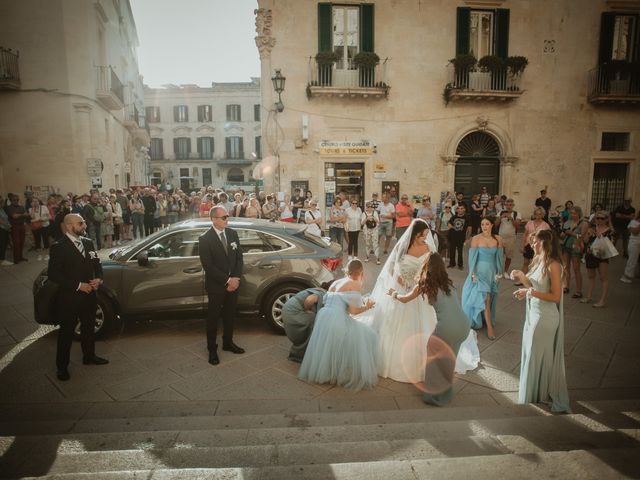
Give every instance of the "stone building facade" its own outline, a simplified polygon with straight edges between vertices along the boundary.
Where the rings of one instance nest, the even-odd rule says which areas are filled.
[[[256,43],[261,57],[262,99],[271,121],[262,123],[265,148],[264,166],[266,189],[289,191],[295,186],[311,189],[325,207],[340,189],[362,201],[373,193],[394,188],[413,197],[429,193],[433,200],[454,189],[471,195],[482,187],[515,198],[516,209],[529,216],[540,190],[546,186],[555,206],[569,199],[586,209],[598,200],[611,209],[626,196],[640,204],[640,133],[639,24],[640,2],[636,0],[397,0],[322,2],[315,0],[259,0],[256,15]],[[269,80],[278,68],[286,78],[282,113],[273,106],[278,99]],[[483,61],[469,67],[469,54]]]
[[[145,88],[146,116],[150,126],[151,142],[150,150],[151,164],[150,170],[152,183],[167,183],[187,191],[209,185],[230,187],[255,186],[252,169],[261,157],[261,114],[260,79],[254,78],[251,82],[239,83],[213,83],[211,87],[205,88],[194,85],[167,85],[162,88]]]
[[[49,192],[86,192],[93,186],[107,188],[148,183],[147,149],[149,140],[144,118],[142,80],[139,74],[136,51],[139,42],[129,0],[54,0],[43,2],[35,0],[0,2],[0,144],[0,191],[21,193],[32,188],[41,196]]]

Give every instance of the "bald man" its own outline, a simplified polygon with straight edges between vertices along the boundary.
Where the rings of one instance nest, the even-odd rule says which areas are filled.
[[[94,333],[97,298],[96,292],[102,283],[103,272],[100,261],[91,239],[85,237],[86,224],[82,216],[72,213],[65,216],[63,222],[65,234],[51,246],[48,267],[48,278],[59,285],[58,304],[58,318],[60,326],[58,338],[56,362],[57,370],[57,378],[61,381],[69,380],[70,376],[68,369],[75,325],[80,321],[83,365],[101,365],[109,363],[106,359],[96,356]]]

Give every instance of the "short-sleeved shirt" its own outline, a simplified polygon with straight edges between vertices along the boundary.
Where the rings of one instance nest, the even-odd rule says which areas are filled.
[[[516,233],[516,231],[514,223],[508,220],[507,216],[508,212],[502,211],[500,216],[500,220],[501,220],[498,231],[498,234],[502,236],[514,236]],[[511,211],[511,216],[513,220],[521,220],[521,217],[519,213],[515,211]]]
[[[452,216],[449,222],[449,228],[452,232],[452,233],[458,237],[463,237],[466,235],[466,231],[469,225],[469,217],[466,215],[462,216],[456,215]]]
[[[412,218],[413,208],[409,205],[405,205],[401,203],[397,203],[395,207],[396,213],[396,227],[407,227],[411,224]],[[399,213],[404,213],[409,215],[404,216],[400,216]]]
[[[640,233],[631,233],[629,240],[630,243],[640,243]],[[634,228],[638,228],[636,227],[640,226],[640,221],[633,219],[628,223],[627,228],[629,229]]]
[[[386,204],[380,203],[378,210],[378,211],[380,215],[380,222],[383,223],[387,223],[392,222],[392,219],[388,218],[383,218],[384,215],[390,215],[395,213],[395,206],[390,202]]]

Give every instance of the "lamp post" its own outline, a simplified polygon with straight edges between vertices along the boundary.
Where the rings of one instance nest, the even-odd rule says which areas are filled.
[[[280,69],[275,69],[275,75],[271,78],[273,85],[274,91],[278,93],[278,100],[275,104],[275,108],[277,112],[281,113],[284,109],[284,105],[281,99],[281,94],[285,88],[286,77],[283,76]]]

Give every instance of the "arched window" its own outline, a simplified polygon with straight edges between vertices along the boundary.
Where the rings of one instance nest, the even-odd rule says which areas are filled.
[[[493,136],[481,131],[475,131],[465,136],[460,142],[456,151],[456,155],[463,157],[481,157],[485,158],[490,157],[500,157],[500,148]]]

